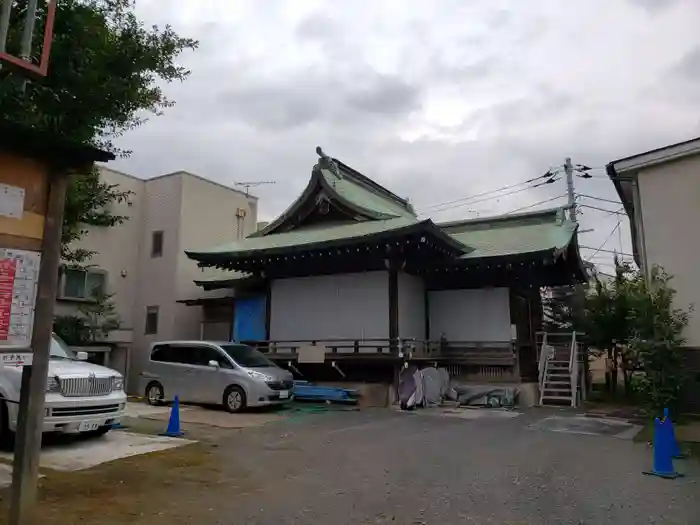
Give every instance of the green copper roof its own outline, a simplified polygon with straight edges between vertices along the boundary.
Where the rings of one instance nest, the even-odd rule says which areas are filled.
[[[415,218],[415,214],[409,205],[404,201],[383,192],[384,188],[375,188],[369,185],[363,184],[362,180],[355,177],[341,164],[340,170],[341,174],[340,178],[329,169],[321,168],[320,171],[329,187],[341,198],[360,208],[389,217],[400,217]]]
[[[510,215],[448,223],[438,224],[443,230],[454,239],[474,249],[461,257],[465,259],[471,259],[510,255],[516,255],[546,251],[560,250],[568,246],[573,238],[576,228],[574,223],[564,218],[564,209],[554,209],[518,215]]]
[[[291,249],[320,248],[331,245],[355,241],[369,241],[373,237],[378,237],[388,233],[393,234],[409,233],[420,230],[431,234],[459,252],[466,250],[461,244],[446,235],[429,220],[418,221],[414,218],[402,218],[356,222],[331,226],[327,225],[320,225],[295,230],[288,232],[255,237],[249,237],[239,242],[222,245],[206,251],[186,252],[189,257],[196,260],[211,259],[218,256],[237,258],[283,252]]]

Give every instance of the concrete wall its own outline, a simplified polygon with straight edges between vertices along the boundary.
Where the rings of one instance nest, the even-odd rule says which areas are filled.
[[[217,295],[223,292],[206,293],[194,285],[193,280],[212,278],[219,272],[203,272],[185,256],[184,250],[205,248],[241,239],[257,229],[257,198],[239,191],[185,172],[179,172],[145,180],[101,166],[101,179],[108,184],[118,184],[121,190],[133,191],[129,203],[113,203],[113,213],[130,217],[125,223],[111,228],[88,228],[88,234],[76,245],[97,252],[90,262],[106,273],[107,291],[114,294],[113,300],[131,343],[131,359],[130,384],[134,385],[151,342],[174,338],[197,339],[200,335],[201,308],[177,304],[178,300]],[[158,334],[144,334],[147,306],[159,306]],[[151,257],[152,237],[155,231],[163,231],[163,252],[161,257]],[[60,300],[55,308],[58,315],[76,313],[78,303]],[[245,217],[237,217],[236,209],[245,210]]]
[[[271,315],[270,338],[274,340],[296,341],[301,340],[326,339],[389,339],[388,272],[378,271],[374,272],[282,279],[273,281],[271,293]]]
[[[399,337],[404,338],[413,338],[417,340],[422,341],[427,339],[425,331],[426,326],[425,317],[425,289],[424,282],[422,278],[399,272],[398,277],[399,333]]]
[[[469,289],[459,290],[429,291],[428,298],[430,331],[429,338],[437,341],[443,333],[447,339],[453,341],[484,342],[511,341],[510,303],[509,292],[508,288],[490,288],[486,289]]]
[[[114,214],[129,217],[124,223],[110,228],[87,227],[87,234],[74,246],[97,252],[89,262],[106,273],[107,293],[114,294],[112,300],[120,317],[123,330],[133,330],[135,321],[135,297],[139,284],[138,264],[141,228],[143,222],[145,181],[123,173],[102,167],[100,175],[101,180],[109,184],[118,184],[120,190],[134,192],[128,203],[114,203],[111,210]],[[79,303],[67,300],[58,300],[55,310],[55,315],[67,315],[76,313]]]
[[[700,229],[698,225],[700,218],[700,155],[642,170],[638,175],[640,209],[635,212],[640,215],[637,226],[643,224],[646,253],[646,264],[650,267],[654,265],[662,266],[673,278],[671,285],[677,290],[676,303],[677,307],[687,309],[690,304],[696,304],[696,311],[691,314],[691,319],[685,333],[688,346],[700,347],[700,298]]]
[[[175,283],[179,251],[180,203],[182,195],[182,182],[180,177],[161,177],[147,181],[144,202],[144,220],[141,226],[141,248],[139,258],[139,288],[136,296],[134,345],[132,350],[131,385],[137,384],[136,377],[141,370],[150,344],[159,340],[169,339],[175,325],[174,321],[176,293]],[[154,334],[145,334],[146,309],[150,306],[159,306],[158,332]],[[153,231],[163,231],[163,252],[161,257],[152,257],[151,252]]]
[[[176,286],[176,300],[190,299],[202,296],[202,290],[195,285],[193,281],[220,278],[226,278],[227,272],[211,268],[203,269],[198,268],[196,262],[186,257],[185,250],[207,249],[219,245],[235,242],[256,231],[257,217],[257,198],[184,172],[179,175],[182,190],[178,222],[180,226],[178,233],[179,250],[177,254]],[[188,307],[182,304],[175,304],[174,309],[175,324],[170,338],[177,339],[199,339],[202,316],[201,308]],[[237,217],[237,210],[244,210],[245,217]]]

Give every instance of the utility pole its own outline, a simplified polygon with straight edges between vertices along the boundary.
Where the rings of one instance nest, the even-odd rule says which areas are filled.
[[[564,166],[566,175],[567,191],[568,203],[569,217],[572,222],[576,222],[576,208],[574,188],[574,172],[572,163],[570,157],[566,157]]]

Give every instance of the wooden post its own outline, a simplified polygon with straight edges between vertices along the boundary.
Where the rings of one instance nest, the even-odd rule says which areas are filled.
[[[398,281],[398,272],[396,262],[390,258],[389,265],[388,287],[389,317],[389,349],[391,354],[396,354],[400,350],[399,335],[399,314]]]
[[[42,256],[39,274],[32,339],[33,355],[28,388],[22,388],[20,396],[20,411],[16,436],[17,445],[14,458],[9,519],[9,525],[25,525],[29,523],[36,498],[37,482],[44,412],[44,405],[47,380],[54,308],[58,281],[58,270],[60,259],[60,247],[64,205],[68,180],[67,174],[61,173],[50,177],[48,203],[44,224],[44,234],[42,242]]]

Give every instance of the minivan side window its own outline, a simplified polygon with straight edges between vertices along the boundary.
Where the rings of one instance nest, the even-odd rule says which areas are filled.
[[[204,366],[208,366],[209,361],[216,361],[221,368],[225,368],[232,369],[233,367],[230,362],[226,359],[222,353],[211,347],[203,347],[198,347],[199,353],[200,365]]]
[[[157,362],[174,362],[172,348],[168,345],[157,345],[153,347],[151,355],[151,360]]]

